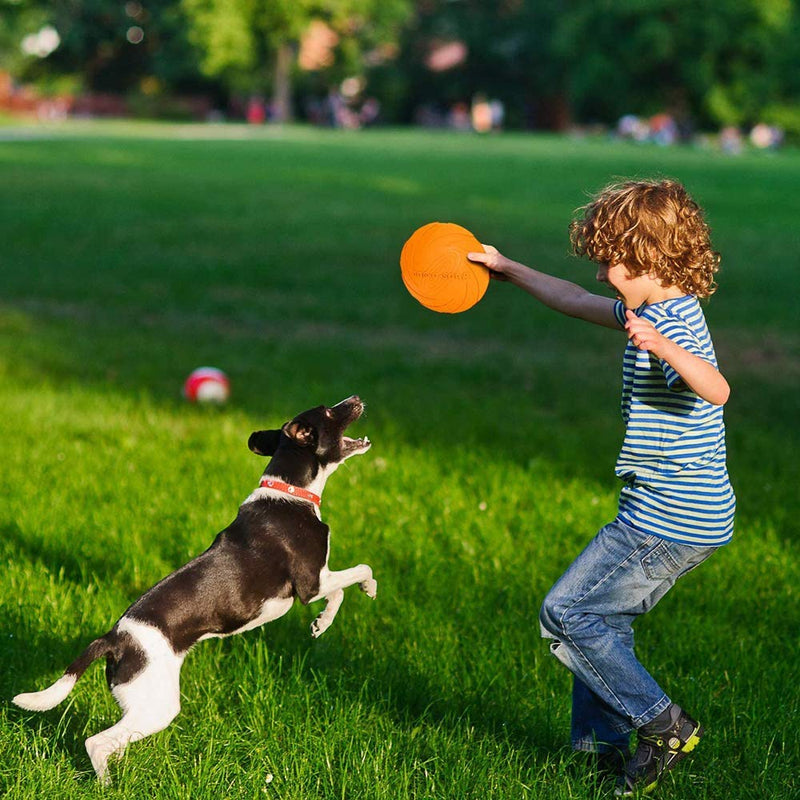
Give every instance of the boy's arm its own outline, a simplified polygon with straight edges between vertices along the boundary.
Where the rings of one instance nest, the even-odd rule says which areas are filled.
[[[640,350],[651,352],[659,358],[665,361],[678,373],[685,384],[697,395],[713,405],[724,405],[730,394],[730,388],[726,380],[715,366],[685,349],[658,332],[650,322],[636,316],[631,310],[626,311],[627,322],[625,327],[629,338]]]
[[[594,294],[574,283],[543,273],[511,260],[502,255],[492,246],[484,245],[486,252],[468,253],[468,259],[486,265],[493,279],[508,281],[526,291],[545,305],[566,315],[607,327],[621,330],[614,313],[615,300]]]

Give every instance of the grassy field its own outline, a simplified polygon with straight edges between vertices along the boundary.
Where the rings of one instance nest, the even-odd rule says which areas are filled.
[[[726,411],[731,473],[740,502],[735,541],[689,577],[637,626],[639,654],[673,698],[701,718],[708,732],[695,757],[660,787],[658,796],[680,798],[796,798],[800,792],[799,416],[800,152],[724,157],[714,152],[507,134],[489,138],[392,130],[357,134],[304,130],[75,124],[51,129],[0,129],[0,404],[3,427],[0,520],[0,793],[11,798],[443,798],[598,798],[610,795],[569,751],[570,679],[538,636],[537,612],[546,590],[617,506],[613,466],[622,433],[618,402],[622,336],[557,316],[507,284],[492,284],[483,302],[464,315],[437,315],[416,304],[399,281],[398,255],[405,238],[419,225],[434,220],[459,222],[508,255],[591,287],[595,269],[567,256],[567,223],[586,195],[616,177],[668,175],[684,181],[708,214],[723,261],[719,291],[706,308],[723,369],[734,390]],[[306,406],[336,402],[355,392],[367,400],[368,412],[353,430],[375,444],[330,479],[322,512],[332,529],[332,568],[368,561],[380,585],[376,602],[351,589],[332,628],[315,642],[307,628],[321,606],[301,607],[261,630],[196,647],[183,666],[182,714],[167,731],[131,746],[106,791],[95,783],[82,741],[119,717],[97,663],[62,706],[38,716],[11,706],[10,696],[46,686],[148,586],[207,546],[256,484],[264,464],[245,447],[250,431],[281,424]],[[233,382],[233,401],[219,411],[188,406],[179,396],[184,375],[203,363],[224,368]]]

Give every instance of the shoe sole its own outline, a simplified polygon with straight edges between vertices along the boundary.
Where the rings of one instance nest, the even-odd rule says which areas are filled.
[[[646,785],[620,791],[618,788],[615,792],[615,796],[632,796],[638,793],[649,793],[655,790],[661,778],[666,772],[670,771],[686,756],[692,752],[700,741],[705,732],[703,726],[698,724],[686,741],[679,748],[674,751],[674,755],[656,779]]]

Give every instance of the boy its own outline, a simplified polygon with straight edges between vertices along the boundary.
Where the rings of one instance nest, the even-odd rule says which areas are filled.
[[[622,414],[627,429],[614,471],[623,482],[617,518],[600,531],[549,592],[540,611],[542,635],[552,640],[551,652],[573,672],[572,748],[596,754],[599,763],[616,764],[619,775],[615,794],[619,796],[649,789],[699,742],[704,729],[667,696],[634,655],[632,621],[657,603],[677,580],[730,540],[736,501],[728,478],[722,408],[729,395],[729,386],[717,367],[713,346],[698,299],[712,295],[720,257],[711,248],[709,230],[701,210],[678,182],[666,181],[630,181],[605,188],[587,205],[569,227],[573,251],[597,263],[597,280],[615,290],[616,301],[508,259],[488,245],[485,253],[469,253],[469,259],[487,265],[493,278],[511,282],[560,313],[628,333],[623,360]],[[630,757],[629,738],[637,730],[638,749]]]

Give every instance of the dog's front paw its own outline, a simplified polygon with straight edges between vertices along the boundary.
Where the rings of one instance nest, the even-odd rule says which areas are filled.
[[[312,623],[310,627],[312,637],[317,638],[323,634],[327,630],[333,620],[326,618],[323,611]]]
[[[377,596],[377,581],[372,578],[364,581],[359,584],[360,589],[369,597],[373,599]]]

